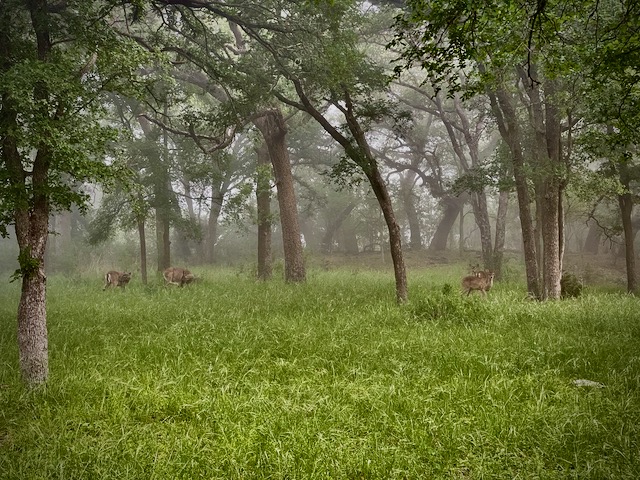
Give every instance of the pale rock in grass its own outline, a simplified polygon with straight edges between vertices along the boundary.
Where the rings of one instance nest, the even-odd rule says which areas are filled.
[[[582,387],[599,388],[603,388],[606,386],[605,385],[599,382],[594,381],[585,379],[577,379],[572,382],[575,386]]]

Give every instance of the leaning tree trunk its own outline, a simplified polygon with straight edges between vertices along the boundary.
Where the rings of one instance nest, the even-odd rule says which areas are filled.
[[[375,194],[387,225],[389,235],[390,251],[394,267],[394,273],[396,285],[396,299],[398,303],[405,303],[408,299],[408,291],[406,273],[406,268],[404,263],[401,240],[401,230],[396,220],[392,205],[391,198],[375,161],[371,161],[369,167],[365,172]]]
[[[335,234],[357,205],[356,201],[349,203],[338,215],[329,221],[321,242],[321,248],[324,253],[332,253]]]
[[[268,148],[275,175],[282,231],[285,267],[285,281],[290,282],[302,282],[306,281],[306,276],[295,192],[293,178],[286,141],[287,130],[282,113],[278,110],[273,109],[264,112],[262,116],[256,119],[254,123],[261,132],[264,138]]]
[[[444,209],[443,215],[430,242],[428,249],[431,251],[442,251],[447,249],[448,239],[456,219],[461,211],[461,207],[468,196],[465,193],[464,197],[444,197],[441,202],[442,202]]]
[[[269,280],[272,276],[272,265],[271,242],[272,237],[271,218],[271,185],[272,171],[271,162],[268,149],[266,144],[264,142],[256,149],[258,170],[256,176],[257,225],[258,224],[257,278],[261,280]]]
[[[584,253],[595,254],[599,254],[600,241],[602,237],[603,231],[601,227],[597,223],[594,219],[590,219],[587,223],[589,227],[588,233],[584,243],[583,250]]]

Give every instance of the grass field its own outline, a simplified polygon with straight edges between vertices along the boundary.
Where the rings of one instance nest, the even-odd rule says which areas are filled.
[[[397,307],[391,272],[311,270],[305,285],[288,285],[279,280],[261,284],[238,270],[210,270],[199,272],[205,280],[188,288],[144,287],[134,280],[126,291],[101,291],[100,279],[49,278],[48,291],[50,382],[44,390],[31,393],[23,389],[18,376],[15,317],[20,285],[0,285],[0,479],[224,479],[269,478],[275,479],[512,478],[640,479],[640,300],[625,295],[587,292],[580,299],[543,303],[526,300],[523,285],[497,285],[486,299],[460,295],[459,270],[450,267],[425,270],[410,274],[410,304]],[[575,387],[576,378],[601,382],[605,388]]]

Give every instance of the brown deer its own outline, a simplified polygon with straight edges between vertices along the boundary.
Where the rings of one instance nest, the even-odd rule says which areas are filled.
[[[482,294],[486,296],[486,292],[489,291],[493,284],[495,273],[488,270],[478,271],[472,275],[464,277],[462,281],[462,287],[468,296],[473,290],[479,290]]]
[[[189,270],[177,267],[170,267],[164,270],[163,275],[166,285],[170,284],[175,285],[182,287],[187,284],[193,283],[195,281],[195,277]]]
[[[103,287],[103,291],[110,287],[121,287],[124,289],[129,282],[133,273],[129,272],[108,271],[105,276],[105,286]]]

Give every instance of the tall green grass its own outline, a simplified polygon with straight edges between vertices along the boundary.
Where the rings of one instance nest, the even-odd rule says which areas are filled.
[[[486,298],[461,296],[457,271],[431,270],[410,275],[410,304],[395,306],[392,274],[371,272],[311,271],[305,285],[288,285],[278,280],[263,284],[231,270],[198,271],[205,280],[188,288],[145,287],[133,281],[126,291],[102,291],[100,280],[49,279],[48,312],[51,381],[43,391],[28,392],[20,385],[15,334],[15,311],[19,294],[17,283],[0,287],[0,479],[68,478],[81,479],[273,478],[278,479],[349,478],[640,478],[640,302],[634,297],[591,293],[574,300],[544,303],[530,302],[521,288],[497,285]],[[605,384],[603,389],[576,387],[571,381],[585,378]]]

